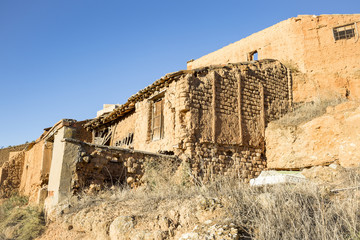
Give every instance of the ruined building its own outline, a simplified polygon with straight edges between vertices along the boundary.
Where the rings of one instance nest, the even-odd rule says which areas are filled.
[[[175,154],[184,160],[188,160],[193,170],[193,174],[208,179],[213,173],[230,174],[241,174],[245,179],[257,176],[267,165],[263,156],[263,141],[266,124],[288,110],[292,102],[291,75],[286,67],[276,60],[260,60],[262,61],[231,64],[224,66],[213,66],[181,71],[169,74],[134,95],[122,106],[91,121],[86,124],[87,129],[92,131],[95,144],[114,146],[154,152]]]
[[[104,184],[127,183],[135,187],[141,180],[146,162],[171,162],[175,170],[183,161],[189,165],[192,175],[206,181],[216,174],[235,175],[247,180],[256,176],[267,166],[264,156],[264,135],[266,124],[287,111],[292,104],[291,75],[288,69],[277,60],[261,60],[261,61],[212,66],[168,74],[131,97],[122,106],[106,107],[105,111],[100,111],[98,117],[92,120],[79,122],[67,119],[62,120],[50,128],[45,129],[44,134],[24,152],[19,153],[19,161],[15,161],[3,170],[18,169],[17,184],[10,185],[9,179],[15,174],[7,174],[0,183],[5,187],[16,188],[23,194],[28,195],[33,202],[41,203],[47,198],[47,206],[53,206],[75,193],[93,184]],[[15,167],[15,163],[22,165],[22,169]]]
[[[188,62],[188,69],[168,74],[129,98],[127,102],[121,105],[106,105],[103,110],[99,111],[95,119],[78,122],[70,119],[63,119],[50,128],[46,128],[39,139],[15,153],[2,152],[11,158],[0,167],[0,195],[6,196],[15,190],[30,197],[31,202],[44,203],[50,207],[66,199],[73,194],[94,185],[125,183],[135,187],[141,182],[146,164],[150,162],[170,162],[175,171],[181,163],[186,163],[193,177],[206,181],[217,175],[239,176],[246,181],[257,176],[266,166],[264,136],[266,126],[271,121],[278,118],[292,107],[293,99],[300,101],[310,99],[322,90],[333,91],[347,97],[358,96],[359,79],[357,75],[359,58],[358,27],[359,15],[343,15],[301,16],[283,21],[273,26],[196,60]],[[257,53],[258,61],[253,61]]]

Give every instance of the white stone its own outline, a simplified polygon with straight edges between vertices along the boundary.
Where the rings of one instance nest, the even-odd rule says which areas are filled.
[[[250,180],[250,185],[253,186],[257,186],[268,185],[286,183],[298,183],[306,181],[306,178],[300,173],[292,171],[287,171],[289,172],[283,171],[262,171],[260,175],[256,178]]]

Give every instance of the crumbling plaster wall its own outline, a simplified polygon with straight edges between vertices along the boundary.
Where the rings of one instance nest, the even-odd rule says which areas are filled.
[[[243,64],[229,65],[223,68],[205,69],[189,76],[187,84],[189,88],[187,93],[188,97],[186,114],[189,121],[186,124],[187,133],[183,145],[184,153],[193,166],[194,174],[208,179],[215,174],[231,174],[240,175],[246,180],[259,174],[266,166],[264,154],[264,136],[266,124],[270,121],[278,118],[288,110],[291,105],[291,77],[287,68],[278,61],[270,60],[264,60],[249,64]]]
[[[360,22],[360,14],[350,14],[346,15],[322,15],[318,16],[304,15],[288,19],[222,48],[218,50],[193,61],[188,61],[188,69],[192,69],[217,64],[222,64],[239,62],[248,60],[248,54],[257,50],[259,59],[267,59],[265,58],[277,59],[287,64],[301,73],[294,76],[294,101],[299,101],[312,100],[317,97],[322,96],[330,97],[335,94],[339,94],[343,96],[358,98],[360,97],[360,69],[359,65],[360,57],[360,46],[359,35],[349,39],[344,39],[335,41],[333,35],[333,28],[339,26],[351,23]],[[357,23],[357,33],[360,30]]]
[[[25,155],[24,151],[21,151],[17,152],[10,152],[8,161],[4,163],[0,169],[0,198],[6,197],[10,197],[14,192],[18,191],[20,184],[25,156]]]
[[[54,199],[58,200],[59,199],[59,195],[61,180],[64,177],[71,177],[69,176],[62,176],[63,166],[65,165],[66,167],[66,162],[64,162],[64,159],[65,143],[61,141],[64,139],[65,135],[65,129],[64,127],[60,129],[54,134],[54,142],[52,162],[50,170],[48,189],[49,196],[54,196],[55,194]],[[58,204],[58,201],[55,201],[54,204]],[[66,181],[71,181],[70,179]]]
[[[160,88],[152,94],[149,98],[137,103],[135,107],[136,111],[135,136],[134,134],[134,149],[137,149],[151,152],[166,151],[172,151],[173,147],[176,143],[175,114],[176,110],[178,106],[177,101],[177,94],[182,91],[178,87],[180,82],[184,80],[179,79],[179,82],[174,82],[165,87]],[[152,99],[160,94],[164,94],[163,98],[164,100],[163,118],[164,124],[163,129],[164,136],[160,139],[154,141],[151,136],[151,132],[153,100]]]
[[[30,144],[26,143],[20,145],[8,147],[0,149],[0,167],[6,162],[9,160],[10,154],[12,152],[22,151]]]
[[[25,158],[23,167],[23,171],[21,179],[20,190],[19,188],[20,193],[24,195],[29,196],[29,201],[34,203],[37,199],[38,190],[42,185],[47,183],[47,179],[42,178],[49,172],[44,172],[44,166],[43,161],[46,160],[50,162],[44,165],[49,165],[51,162],[51,159],[44,157],[44,149],[46,144],[44,140],[38,139],[34,145],[29,149],[25,153]]]
[[[73,182],[73,174],[76,164],[73,157],[79,155],[79,148],[68,143],[63,140],[67,138],[76,139],[84,141],[89,141],[90,139],[91,133],[87,131],[82,127],[85,122],[77,122],[73,120],[68,120],[62,122],[61,126],[55,131],[53,138],[53,145],[51,166],[50,169],[49,180],[47,189],[49,196],[53,197],[54,201],[53,204],[57,204],[58,202],[63,200],[67,197]]]
[[[166,86],[160,88],[148,97],[148,98],[136,103],[135,110],[111,125],[115,129],[110,146],[119,146],[118,142],[120,142],[131,133],[134,133],[133,140],[131,147],[145,151],[153,152],[164,151],[172,151],[175,144],[177,143],[175,138],[176,136],[175,118],[177,106],[179,106],[178,101],[178,94],[183,91],[177,86],[184,80],[179,80],[179,82],[173,82]],[[151,131],[153,103],[153,99],[159,97],[164,99],[163,119],[164,127],[164,134],[162,138],[157,140],[152,140]],[[127,146],[119,145],[122,147],[129,147]]]
[[[49,188],[49,194],[46,203],[47,208],[53,206],[66,199],[75,193],[94,187],[99,189],[105,186],[109,186],[126,182],[131,186],[137,186],[142,180],[146,164],[154,161],[160,163],[164,161],[168,162],[172,162],[175,169],[181,164],[176,157],[116,147],[90,144],[71,138],[63,138],[59,135],[60,144],[62,149],[58,159],[54,160],[57,164],[52,166],[58,168],[57,175],[50,175]],[[54,145],[59,147],[59,144]]]
[[[264,154],[264,136],[266,124],[270,121],[278,118],[288,111],[292,104],[292,81],[290,71],[277,60],[266,59],[258,61],[206,67],[187,71],[181,71],[168,75],[133,96],[120,109],[124,108],[124,114],[117,110],[107,117],[95,120],[91,123],[95,130],[110,126],[119,129],[134,129],[134,149],[156,153],[160,151],[167,151],[190,163],[194,175],[207,179],[218,174],[232,174],[241,175],[245,180],[255,176],[267,166]],[[164,137],[155,141],[151,138],[152,104],[160,98],[164,100]],[[142,160],[134,158],[135,163]],[[126,106],[132,106],[132,109],[127,109]],[[120,136],[115,131],[115,136]],[[117,116],[119,120],[115,120]]]
[[[85,122],[77,122],[74,120],[62,120],[55,124],[53,128],[49,129],[42,134],[42,136],[33,143],[31,143],[24,153],[24,157],[21,180],[19,191],[20,193],[29,197],[29,201],[35,203],[41,203],[44,199],[46,197],[47,189],[51,168],[53,168],[53,174],[56,175],[61,168],[52,167],[52,162],[53,156],[57,158],[62,155],[61,140],[64,137],[55,137],[63,134],[67,134],[67,136],[90,142],[91,140],[91,133],[85,130],[82,126]],[[65,130],[62,128],[66,128],[66,132],[61,132]],[[55,151],[53,154],[53,148]]]
[[[298,81],[295,77],[294,82],[297,88],[294,88],[294,99],[301,99],[305,96],[313,95],[331,97],[331,95],[338,94],[352,98],[360,98],[360,68],[359,64],[360,58],[360,49],[359,32],[360,14],[351,14],[347,15],[323,15],[314,17],[308,16],[301,17],[304,46],[304,59],[294,59],[294,62],[303,62],[305,67],[305,81]],[[357,22],[354,38],[338,40],[336,42],[333,37],[333,27],[347,24]]]
[[[249,52],[257,51],[259,59],[277,59],[281,60],[298,59],[303,59],[304,54],[303,43],[303,39],[298,39],[298,34],[302,32],[302,28],[300,23],[296,22],[295,17],[276,24],[259,32],[253,34],[236,42],[222,48],[193,61],[189,61],[187,65],[187,69],[193,69],[205,66],[232,63],[249,61],[248,56]],[[300,70],[305,70],[304,64],[299,64]]]
[[[114,126],[114,134],[111,140],[110,146],[114,146],[127,147],[123,143],[124,140],[130,136],[130,135],[135,133],[135,125],[138,115],[138,114],[131,113],[125,117],[117,122]],[[129,145],[132,146],[132,144]]]

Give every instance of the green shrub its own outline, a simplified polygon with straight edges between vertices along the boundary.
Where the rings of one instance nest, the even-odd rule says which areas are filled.
[[[45,227],[45,223],[43,214],[38,207],[28,206],[28,198],[16,195],[13,195],[8,199],[4,201],[0,207],[0,239],[6,238],[26,240],[34,239],[40,235],[43,231]],[[12,236],[8,236],[10,231],[10,235]]]

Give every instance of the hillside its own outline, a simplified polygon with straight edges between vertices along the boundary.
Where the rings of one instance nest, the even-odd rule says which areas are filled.
[[[360,142],[359,131],[360,102],[342,100],[330,101],[326,100],[300,106],[280,120],[270,123],[266,131],[266,140],[268,168],[283,170],[299,170],[308,180],[302,183],[257,187],[252,187],[236,178],[220,177],[209,182],[204,182],[194,178],[185,162],[174,175],[170,165],[152,165],[147,167],[143,179],[143,186],[133,189],[123,186],[115,186],[103,189],[100,185],[92,184],[84,193],[72,197],[47,212],[45,218],[47,222],[46,228],[43,227],[44,219],[39,209],[26,205],[26,199],[8,200],[1,205],[0,239],[32,239],[36,234],[43,233],[37,239],[41,240],[66,239],[182,239],[356,239],[360,237],[360,172],[357,146]]]
[[[49,224],[47,231],[40,239],[186,239],[332,239],[352,239],[360,236],[360,195],[358,189],[360,182],[360,168],[354,168],[358,162],[356,149],[348,150],[359,142],[358,133],[360,110],[358,102],[321,101],[310,105],[305,105],[278,121],[270,124],[267,130],[267,153],[269,168],[292,169],[303,169],[301,173],[311,180],[303,184],[256,188],[225,177],[209,183],[197,182],[193,185],[194,181],[184,166],[179,174],[171,175],[163,166],[148,170],[146,176],[147,185],[133,190],[118,188],[100,190],[93,186],[87,194],[72,199],[57,208],[48,216]]]
[[[50,223],[46,232],[40,239],[182,239],[318,239],[322,237],[326,239],[351,239],[359,235],[360,225],[360,195],[353,191],[345,191],[338,193],[332,193],[326,187],[312,183],[302,184],[294,186],[290,185],[261,188],[254,188],[226,178],[217,180],[211,184],[189,187],[175,184],[168,179],[152,179],[154,185],[133,190],[125,189],[111,189],[73,199],[59,207],[49,217]],[[359,172],[348,171],[342,175],[345,185],[359,184]]]

